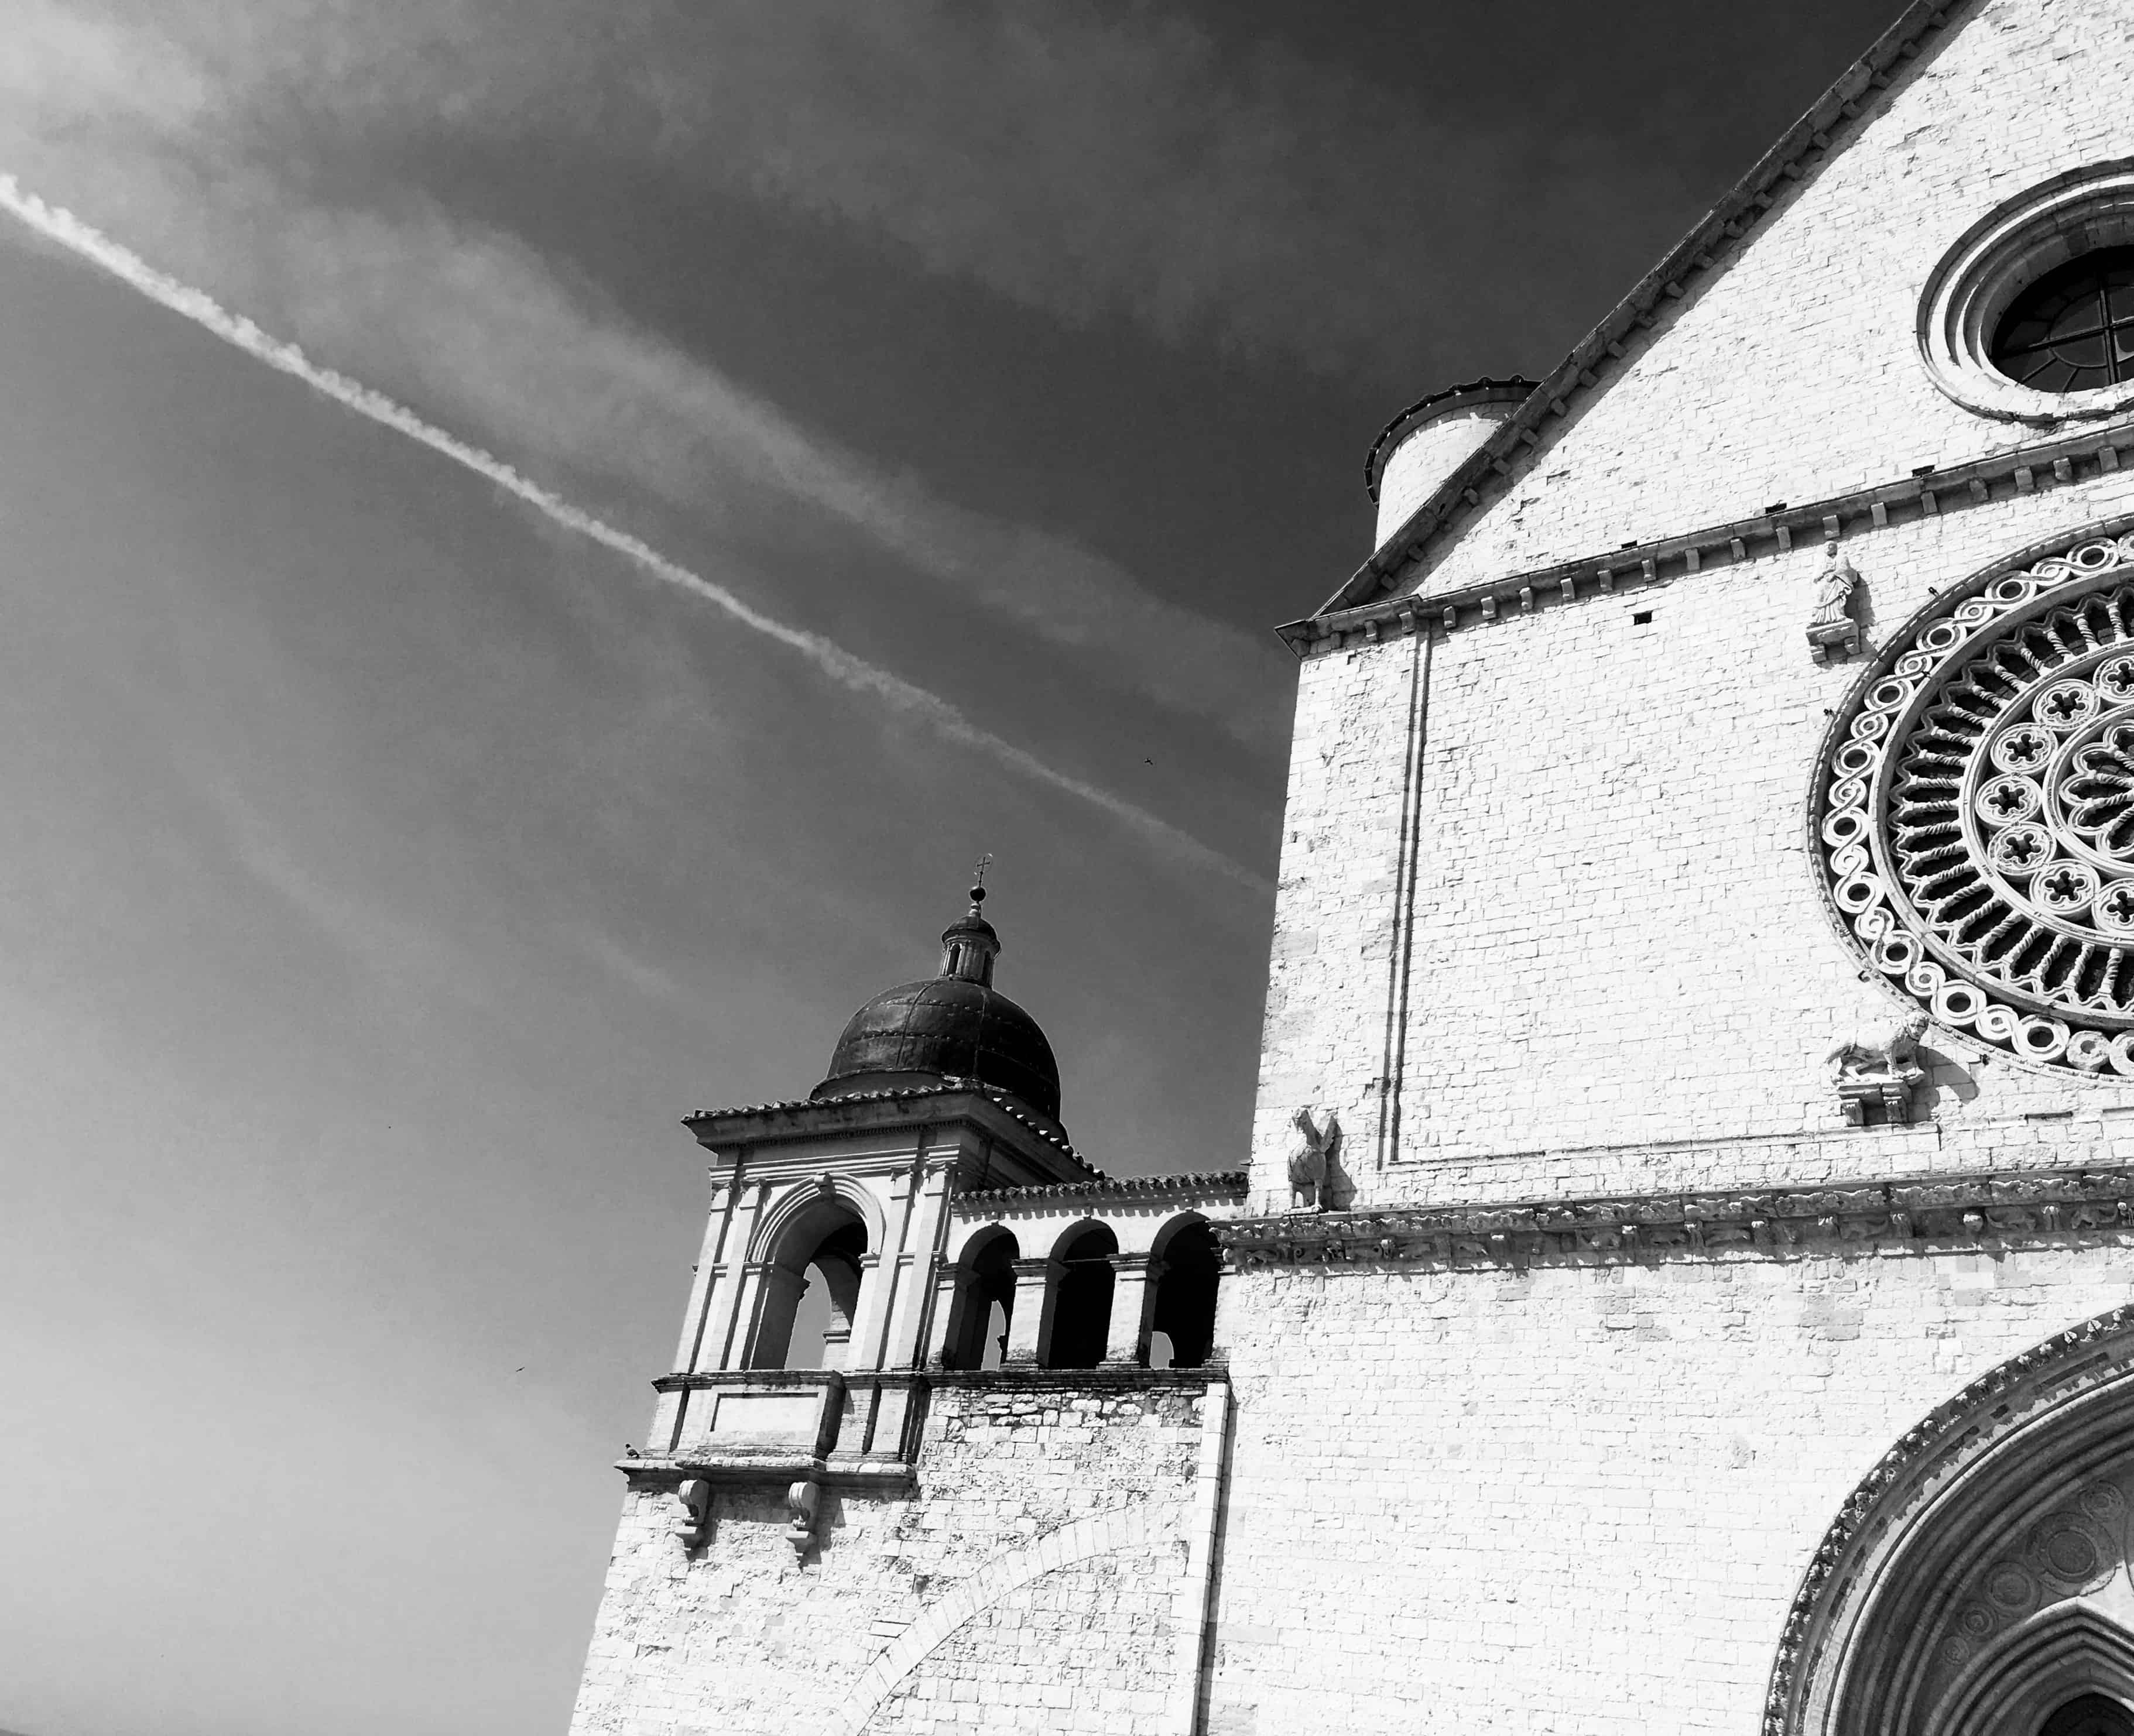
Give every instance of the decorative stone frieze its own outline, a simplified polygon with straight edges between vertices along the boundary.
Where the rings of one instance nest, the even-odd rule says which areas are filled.
[[[2087,1073],[2134,1078],[2134,534],[2095,534],[2020,570],[1992,570],[1945,593],[1914,617],[1871,663],[1827,735],[1812,803],[1813,837],[1828,900],[1853,948],[1943,1027],[1966,1030],[2025,1061]]]
[[[1974,1174],[1836,1186],[1532,1202],[1501,1206],[1393,1208],[1301,1218],[1282,1213],[1218,1222],[1214,1231],[1233,1268],[1402,1261],[1447,1266],[1517,1266],[1543,1261],[1710,1257],[1722,1255],[1784,1256],[1823,1250],[1977,1246],[2066,1234],[2134,1228],[2134,1167]]]

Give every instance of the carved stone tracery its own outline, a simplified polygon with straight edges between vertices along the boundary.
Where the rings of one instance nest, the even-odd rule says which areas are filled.
[[[1815,791],[1812,820],[1826,891],[1848,937],[1866,959],[1946,1027],[1967,1030],[2029,1063],[2134,1078],[2134,534],[2093,538],[2019,571],[1988,573],[1936,600],[1880,654],[1832,726]]]

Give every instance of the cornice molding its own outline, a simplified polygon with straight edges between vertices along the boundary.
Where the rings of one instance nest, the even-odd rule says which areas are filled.
[[[1544,609],[1678,581],[1706,570],[1789,551],[1798,542],[1848,538],[1885,528],[2093,481],[2121,470],[2123,453],[2134,450],[2134,419],[2105,426],[2087,425],[2078,432],[2008,449],[1968,463],[1913,474],[1750,518],[1708,525],[1654,541],[1588,554],[1426,597],[1407,593],[1286,624],[1276,631],[1301,658],[1422,630],[1448,634]]]
[[[1495,1206],[1393,1207],[1360,1212],[1273,1214],[1214,1221],[1212,1225],[1231,1269],[1403,1264],[1478,1269],[1747,1256],[1779,1258],[1811,1253],[1976,1249],[2083,1232],[2134,1231],[2134,1166],[1979,1172],[1816,1186],[1534,1201]]]
[[[1104,1173],[1082,1156],[1068,1138],[1005,1091],[975,1080],[947,1076],[940,1084],[775,1102],[727,1108],[695,1110],[681,1122],[703,1146],[745,1145],[812,1137],[826,1127],[909,1125],[964,1116],[981,1103],[1064,1158],[1090,1180],[1104,1180]]]
[[[1089,1182],[1036,1185],[978,1191],[957,1195],[953,1208],[1018,1208],[1075,1200],[1108,1201],[1167,1198],[1195,1196],[1243,1198],[1248,1187],[1248,1171],[1190,1173],[1107,1179]]]

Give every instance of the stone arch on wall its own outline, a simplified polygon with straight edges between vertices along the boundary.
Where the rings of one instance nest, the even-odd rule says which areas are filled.
[[[2032,1736],[2054,1709],[2088,1692],[2134,1704],[2134,1306],[2121,1307],[2057,1334],[1984,1375],[1905,1434],[1852,1493],[1813,1556],[1782,1635],[1765,1709],[1765,1736]]]
[[[750,1256],[759,1268],[759,1289],[745,1366],[758,1369],[793,1367],[795,1322],[810,1285],[819,1284],[827,1290],[827,1308],[818,1308],[820,1348],[819,1366],[839,1367],[858,1314],[860,1292],[881,1247],[879,1210],[866,1190],[824,1180],[792,1189],[763,1215]]]
[[[1147,1502],[1085,1517],[1053,1531],[1022,1549],[994,1557],[939,1599],[876,1656],[828,1721],[823,1736],[858,1736],[881,1705],[944,1642],[983,1610],[1026,1584],[1060,1569],[1143,1544],[1176,1527],[1178,1517],[1173,1510]]]

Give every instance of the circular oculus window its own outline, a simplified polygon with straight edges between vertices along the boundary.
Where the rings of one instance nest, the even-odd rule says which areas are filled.
[[[2134,381],[2134,245],[2094,249],[2049,272],[2020,294],[2001,319],[1989,350],[1992,364],[2003,375],[2019,384],[2056,394],[2098,390]]]
[[[1964,1030],[2019,1059],[2056,1069],[2134,1078],[2134,532],[2094,534],[2020,571],[1996,568],[1934,599],[1876,657],[1837,715],[1825,740],[1811,808],[1812,843],[1830,910],[1857,954],[1946,1029]]]
[[[1937,268],[1921,300],[1918,332],[1923,360],[1938,388],[1977,413],[2040,423],[2107,416],[2134,407],[2134,166],[2122,163],[2073,171],[2006,203],[1971,230]]]

